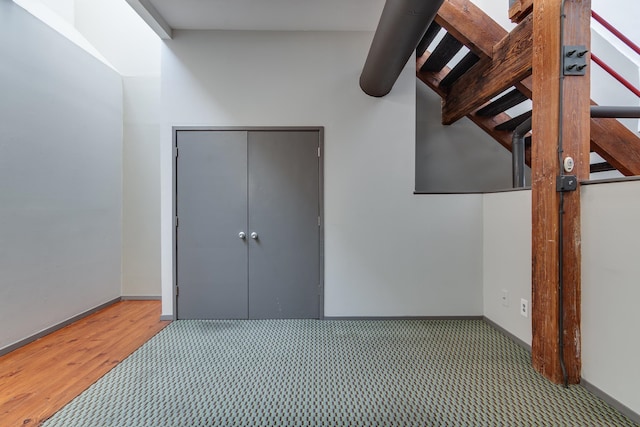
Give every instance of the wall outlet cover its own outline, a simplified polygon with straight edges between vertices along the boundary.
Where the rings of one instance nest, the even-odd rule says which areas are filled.
[[[521,299],[520,308],[520,314],[524,317],[528,317],[528,300],[527,300],[523,298]]]
[[[505,289],[504,288],[501,292],[501,302],[502,306],[507,307],[509,306],[508,293],[509,292]]]

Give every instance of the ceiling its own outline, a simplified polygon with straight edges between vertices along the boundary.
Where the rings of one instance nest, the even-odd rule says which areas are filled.
[[[126,0],[150,26],[164,38],[170,38],[172,30],[188,29],[193,30],[269,30],[292,31],[375,31],[385,0]]]

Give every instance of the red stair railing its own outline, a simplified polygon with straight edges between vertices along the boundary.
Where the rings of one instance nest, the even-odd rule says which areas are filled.
[[[640,56],[640,47],[623,34],[607,21],[594,11],[590,12],[594,19],[624,43],[636,53]],[[626,79],[614,70],[601,59],[592,53],[591,55],[591,59],[627,88],[637,96],[640,97],[640,89],[637,88]]]
[[[638,89],[632,84],[622,76],[605,63],[600,58],[593,54],[591,54],[591,59],[602,68],[637,96],[640,97],[640,90]]]
[[[592,11],[591,14],[594,19],[602,25],[613,34],[617,37],[638,54],[640,55],[640,47],[637,45],[618,30],[611,24],[594,11]]]

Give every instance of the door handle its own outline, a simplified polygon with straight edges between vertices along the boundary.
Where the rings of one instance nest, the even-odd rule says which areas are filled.
[[[238,235],[238,237],[242,240],[246,239],[246,233],[241,231]]]
[[[256,232],[252,232],[250,235],[251,238],[255,240],[259,239],[258,238],[258,233]]]

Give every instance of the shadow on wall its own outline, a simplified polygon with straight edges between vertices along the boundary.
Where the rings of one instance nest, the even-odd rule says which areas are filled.
[[[510,189],[512,185],[511,176],[511,153],[465,117],[451,126],[441,125],[441,99],[424,84],[417,82],[416,95],[416,140],[415,191],[421,193],[454,193],[487,192]],[[530,184],[530,169],[526,167],[526,182]]]

